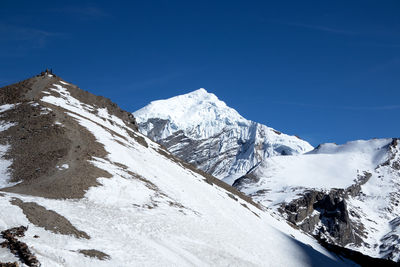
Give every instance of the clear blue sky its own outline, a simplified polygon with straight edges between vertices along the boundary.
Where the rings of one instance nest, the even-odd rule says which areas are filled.
[[[1,0],[0,5],[0,86],[35,75],[46,67],[51,67],[59,76],[93,93],[109,97],[128,111],[135,111],[152,100],[174,96],[203,87],[212,92],[248,119],[263,123],[289,134],[297,134],[314,145],[324,142],[344,143],[349,140],[400,136],[400,1],[183,1],[21,1]]]

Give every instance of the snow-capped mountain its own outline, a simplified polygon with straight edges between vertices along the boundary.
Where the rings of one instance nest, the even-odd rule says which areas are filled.
[[[292,223],[301,229],[331,243],[355,250],[371,256],[389,259],[397,262],[400,258],[399,220],[400,216],[400,148],[399,139],[386,139],[360,140],[347,143],[343,145],[325,144],[319,146],[311,152],[301,155],[283,157],[279,156],[266,159],[250,172],[241,178],[235,181],[234,186],[264,205],[279,211]]]
[[[365,141],[354,141],[343,145],[323,144],[314,149],[306,142],[295,137],[286,135],[266,126],[245,119],[214,95],[202,89],[190,93],[165,100],[155,101],[134,113],[137,119],[140,131],[168,148],[173,154],[234,186],[257,202],[283,217],[291,224],[314,236],[320,242],[328,246],[347,251],[349,256],[357,251],[375,258],[382,258],[398,262],[400,257],[400,240],[397,233],[400,219],[399,199],[400,183],[400,157],[398,139],[377,139]]]
[[[244,265],[249,266],[338,266],[347,264],[319,245],[314,239],[289,225],[283,220],[276,218],[230,186],[180,160],[139,132],[134,118],[107,99],[93,95],[49,73],[43,74],[0,89],[0,244],[0,263],[18,262],[24,266],[168,266]],[[302,151],[300,146],[296,149],[294,138],[287,137],[286,150]],[[273,130],[265,127],[265,131],[270,135]],[[285,136],[276,134],[276,140]],[[238,118],[236,113],[228,114]],[[211,130],[208,135],[214,136]]]
[[[265,158],[277,155],[285,155],[300,154],[314,149],[309,143],[295,136],[289,136],[264,125],[245,119],[236,111],[228,106],[213,94],[208,92],[203,88],[190,93],[163,100],[154,101],[141,109],[133,113],[138,123],[140,132],[163,145],[176,156],[206,172],[230,184],[243,175]]]

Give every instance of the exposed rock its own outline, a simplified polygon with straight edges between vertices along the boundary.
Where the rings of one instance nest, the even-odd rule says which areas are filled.
[[[107,254],[98,250],[92,249],[85,249],[83,250],[79,250],[78,252],[92,258],[96,258],[100,260],[105,260],[110,259],[110,256]]]
[[[345,189],[332,189],[328,191],[320,191],[313,189],[307,189],[303,188],[293,189],[301,192],[295,199],[288,203],[282,203],[278,209],[293,226],[319,238],[343,246],[349,244],[360,245],[365,236],[363,226],[351,220],[347,206],[346,200],[350,197],[355,197],[361,193],[361,186],[367,182],[371,178],[371,173],[366,172],[362,175],[359,175],[354,184]],[[260,183],[260,177],[251,171],[249,173],[235,181],[233,186],[240,190],[246,190],[247,187]],[[261,196],[263,199],[268,198],[269,189],[261,189],[249,195],[255,197]]]
[[[20,207],[27,218],[31,223],[39,227],[42,227],[47,230],[57,234],[69,235],[73,235],[77,238],[83,238],[90,239],[89,235],[84,232],[77,229],[64,217],[52,210],[48,210],[42,206],[38,205],[37,203],[31,202],[24,202],[19,199],[15,198],[10,202],[14,205]]]
[[[374,258],[356,251],[345,248],[344,247],[335,245],[327,242],[323,240],[319,240],[319,243],[323,246],[328,250],[334,253],[340,257],[343,257],[349,259],[353,261],[361,266],[370,266],[391,267],[400,266],[400,263],[398,263],[385,259],[378,258]]]
[[[320,239],[344,246],[348,244],[360,245],[364,236],[363,231],[363,227],[350,220],[346,202],[346,199],[350,196],[354,197],[360,193],[362,184],[366,183],[371,176],[371,173],[366,173],[362,176],[360,176],[357,183],[345,189],[333,189],[328,192],[322,192],[315,190],[308,190],[303,195],[289,203],[282,204],[280,211],[285,214],[288,221],[294,224],[301,229],[311,234],[315,235]]]
[[[393,138],[393,139],[390,145],[389,144],[390,155],[388,159],[388,160],[381,164],[381,166],[390,166],[394,169],[396,170],[400,170],[400,159],[399,157],[396,161],[396,156],[398,152],[399,154],[398,147],[400,138]]]
[[[2,236],[6,241],[2,243],[2,247],[7,246],[13,254],[19,258],[21,262],[31,267],[39,267],[40,263],[30,250],[26,243],[17,240],[17,237],[23,237],[27,227],[21,226],[19,227],[15,227],[1,232]],[[13,266],[12,263],[11,263],[10,267]]]
[[[231,185],[236,188],[241,188],[246,186],[247,184],[251,184],[256,183],[259,181],[259,177],[251,173],[251,169],[247,174],[235,180],[235,182]]]
[[[19,266],[17,262],[10,263],[12,262],[2,263],[0,261],[0,267],[19,267]]]

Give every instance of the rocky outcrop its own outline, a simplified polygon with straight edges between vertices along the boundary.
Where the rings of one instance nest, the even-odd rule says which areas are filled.
[[[364,236],[362,224],[361,226],[351,220],[349,214],[346,201],[350,196],[353,197],[357,196],[361,190],[361,185],[365,184],[372,175],[369,173],[364,173],[364,175],[359,177],[358,182],[346,189],[333,189],[328,192],[323,192],[315,190],[308,190],[300,197],[289,203],[282,204],[280,211],[285,214],[288,221],[303,230],[318,237],[319,239],[343,246],[350,244],[361,245]]]
[[[83,250],[79,250],[78,252],[88,257],[95,258],[99,260],[106,260],[110,259],[110,256],[107,254],[98,250],[92,249],[81,249]]]
[[[6,247],[10,249],[11,253],[12,253],[20,259],[20,261],[30,267],[40,267],[41,265],[40,263],[30,250],[27,245],[27,244],[18,240],[17,237],[23,237],[28,227],[20,226],[21,227],[16,227],[2,231],[1,234],[6,241],[0,244],[2,247]]]
[[[395,259],[400,252],[399,243],[400,238],[397,230],[400,226],[400,217],[398,217],[390,221],[390,226],[392,230],[382,238],[382,243],[379,247],[380,251],[384,256],[384,258],[391,259]]]
[[[359,252],[336,245],[329,243],[324,240],[318,239],[319,243],[329,251],[334,253],[340,257],[349,259],[358,264],[361,266],[373,266],[398,267],[400,264],[387,259],[377,258],[371,257],[367,255],[365,255]]]
[[[0,262],[0,267],[19,267],[19,266],[17,262],[10,262],[4,263]]]
[[[76,228],[64,217],[52,210],[49,210],[42,206],[41,206],[34,202],[24,202],[17,198],[13,198],[11,203],[21,208],[24,214],[28,218],[29,222],[39,227],[41,227],[53,233],[67,235],[71,235],[77,238],[84,238],[88,239],[90,238],[87,233],[81,231]]]
[[[400,171],[400,156],[398,159],[397,156],[399,152],[398,148],[400,140],[400,138],[393,138],[393,139],[389,146],[389,156],[387,160],[379,166],[390,166],[392,169]]]

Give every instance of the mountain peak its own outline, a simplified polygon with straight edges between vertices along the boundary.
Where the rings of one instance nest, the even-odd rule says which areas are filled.
[[[193,91],[187,94],[198,95],[202,95],[209,94],[209,92],[204,88],[200,88],[198,89]]]
[[[229,107],[215,95],[206,91],[203,87],[192,92],[162,100],[152,101],[150,104],[135,112],[134,115],[139,123],[147,121],[148,119],[155,118],[163,120],[167,120],[171,122],[171,127],[170,131],[174,132],[182,129],[187,132],[191,132],[197,139],[201,139],[210,137],[221,131],[226,125],[243,124],[251,123],[245,119],[233,109]]]
[[[205,171],[229,183],[233,182],[237,178],[243,175],[263,158],[275,155],[283,155],[303,153],[314,149],[310,144],[293,136],[286,135],[264,125],[245,119],[235,110],[227,105],[213,94],[202,88],[195,91],[163,100],[154,101],[141,109],[133,113],[139,125],[139,129],[142,133],[163,144],[179,157],[184,159]]]
[[[204,88],[200,88],[200,89],[195,90],[186,94],[178,96],[179,97],[184,98],[186,97],[196,99],[200,101],[218,102],[221,105],[226,106],[226,104],[222,101],[218,99],[218,97],[214,94],[209,92],[205,89]]]

